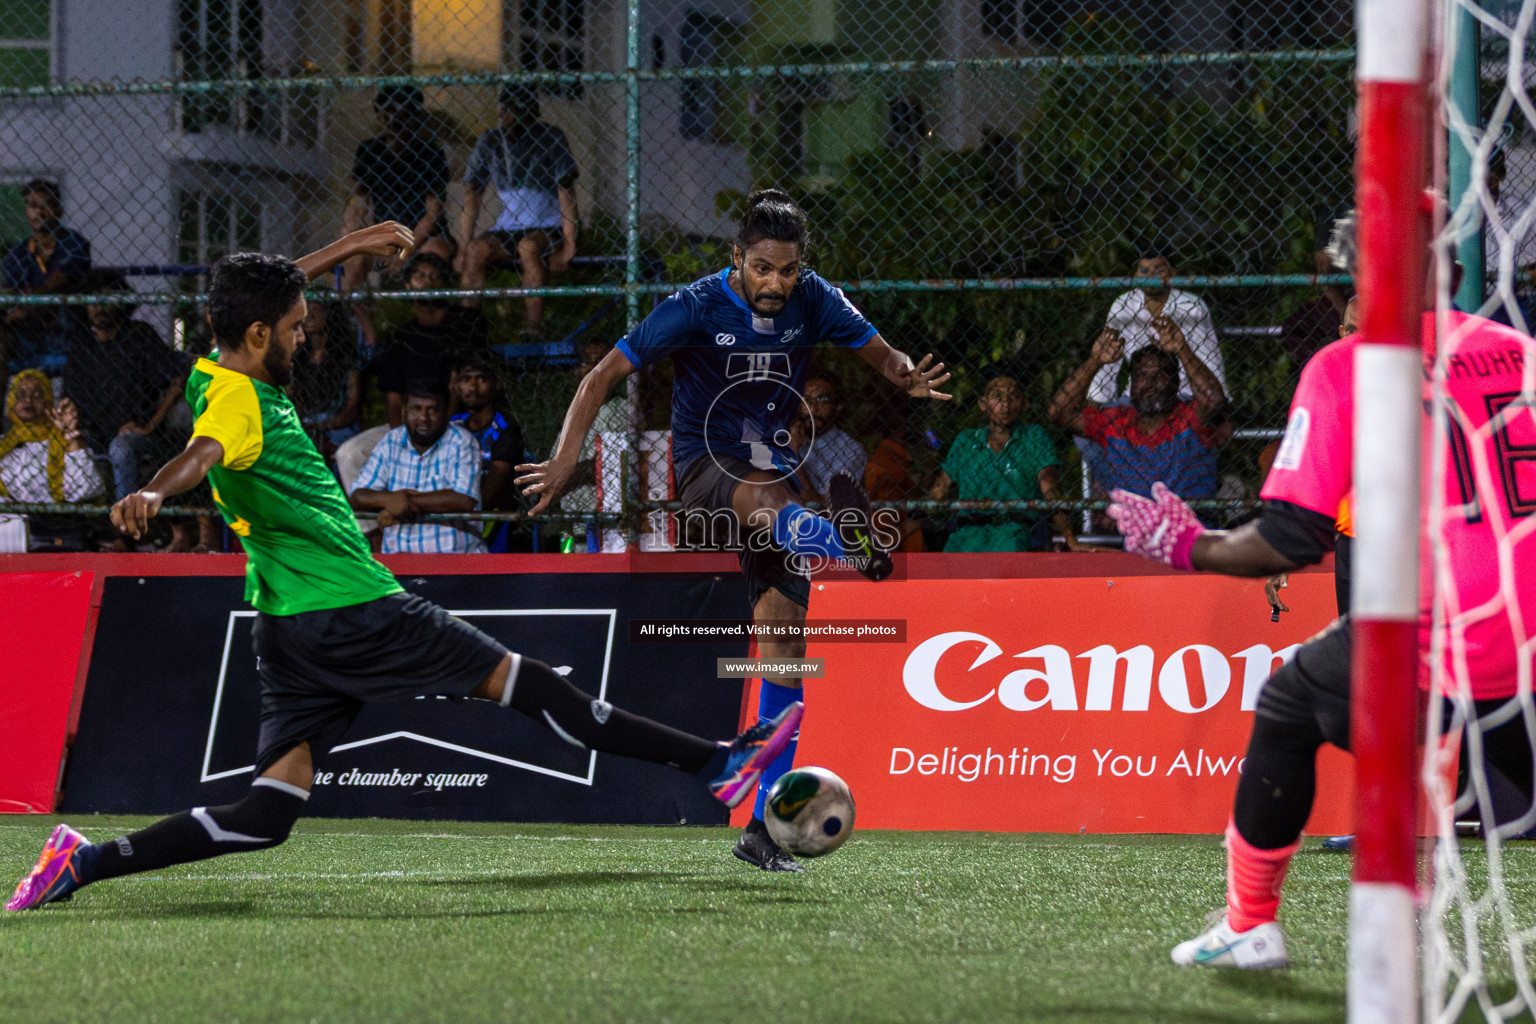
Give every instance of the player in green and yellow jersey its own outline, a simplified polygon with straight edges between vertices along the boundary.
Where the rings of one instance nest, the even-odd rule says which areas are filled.
[[[56,827],[31,873],[22,880],[6,909],[22,911],[66,898],[87,883],[229,853],[268,848],[284,842],[307,801],[316,763],[336,745],[365,703],[442,696],[488,700],[534,717],[577,746],[665,764],[699,775],[728,807],[741,801],[798,730],[801,704],[723,744],[706,740],[618,709],[573,686],[543,662],[517,654],[435,605],[405,591],[373,557],[339,486],[303,429],[285,390],[306,309],[305,284],[353,255],[403,255],[414,243],[409,229],[387,222],[355,233],[299,261],[257,254],[237,254],[219,261],[211,271],[208,317],[218,348],[217,358],[199,360],[186,389],[196,419],[192,440],[145,488],[114,505],[111,519],[123,532],[140,537],[165,500],[210,478],[216,502],[248,554],[246,597],[259,611],[252,636],[261,684],[260,730],[253,786],[237,804],[192,809],[110,842],[92,845],[65,824]],[[432,493],[413,497],[416,508],[433,512]]]

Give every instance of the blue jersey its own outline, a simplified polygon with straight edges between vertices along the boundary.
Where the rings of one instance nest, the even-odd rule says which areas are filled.
[[[878,332],[840,291],[809,270],[802,271],[784,309],[772,318],[756,315],[728,284],[730,267],[673,293],[616,346],[638,368],[671,355],[674,366],[672,410],[673,462],[678,473],[707,452],[738,457],[758,469],[791,473],[800,460],[789,443],[789,426],[803,408],[801,396],[813,347],[823,341],[847,348],[859,348]]]

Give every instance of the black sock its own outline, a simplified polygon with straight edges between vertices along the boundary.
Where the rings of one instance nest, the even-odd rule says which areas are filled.
[[[716,778],[724,772],[729,758],[730,748],[728,744],[717,744],[715,752],[702,767],[694,773],[707,780]]]
[[[81,862],[83,880],[89,882],[152,870],[227,854],[271,848],[283,842],[303,809],[307,795],[293,786],[278,789],[271,780],[258,778],[245,798],[236,804],[193,809],[164,818],[142,830],[105,843],[95,844]]]
[[[1259,850],[1279,849],[1291,845],[1299,838],[1312,809],[1315,793],[1317,751],[1325,740],[1314,722],[1280,721],[1257,714],[1234,804],[1233,820],[1240,837]]]
[[[513,688],[509,706],[550,727],[563,739],[581,747],[676,767],[686,772],[703,774],[718,760],[721,771],[724,767],[723,747],[716,743],[619,709],[575,687],[546,664],[528,657],[515,657],[514,674],[507,682]]]
[[[1482,738],[1484,763],[1495,768],[1521,792],[1529,808],[1533,792],[1533,760],[1530,740],[1527,735],[1522,715],[1517,714],[1499,726],[1484,729]],[[1480,719],[1503,710],[1510,700],[1501,698],[1475,701],[1475,712]],[[1463,775],[1472,761],[1467,749],[1464,729],[1461,765]]]

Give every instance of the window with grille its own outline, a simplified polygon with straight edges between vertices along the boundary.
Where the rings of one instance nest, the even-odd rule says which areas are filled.
[[[31,228],[25,216],[24,207],[23,185],[19,182],[0,184],[0,251],[9,250],[26,238],[31,232]]]
[[[1010,43],[1026,42],[1043,46],[1054,46],[1060,43],[1063,31],[1075,12],[1085,7],[1081,0],[980,0],[980,19],[982,32],[986,36]]]
[[[262,78],[262,0],[178,0],[177,21],[176,70],[182,81]],[[243,132],[260,130],[264,119],[264,99],[255,92],[221,90],[208,93],[183,96],[180,102],[180,128],[186,132],[198,132],[211,125],[221,125]]]
[[[722,141],[719,136],[721,82],[717,80],[684,80],[680,85],[680,131],[684,138],[714,142]],[[731,21],[690,10],[679,32],[679,57],[683,67],[703,67],[718,66],[723,63],[726,35],[733,27]]]
[[[519,0],[519,65],[521,69],[573,73],[584,71],[584,41],[585,21],[584,0]],[[574,99],[583,96],[582,83],[563,83],[541,86],[541,90],[549,94]]]
[[[1018,34],[1019,0],[981,0],[981,27],[983,35],[1008,42],[1014,42]]]
[[[185,265],[208,265],[231,252],[262,251],[262,205],[256,198],[220,188],[200,191],[183,190],[178,195],[178,263]],[[202,284],[196,277],[184,276],[178,279],[184,291],[197,291]]]
[[[0,87],[28,87],[50,85],[52,80],[51,0],[5,0],[0,5]]]

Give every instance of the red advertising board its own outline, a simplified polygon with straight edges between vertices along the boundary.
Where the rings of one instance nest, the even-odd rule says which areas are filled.
[[[827,765],[848,780],[858,800],[860,827],[977,830],[1216,833],[1225,826],[1251,723],[1256,692],[1279,657],[1330,622],[1335,605],[1331,572],[1293,574],[1286,599],[1293,610],[1272,624],[1260,582],[1161,572],[1138,559],[1116,555],[927,555],[912,560],[907,581],[817,583],[809,611],[812,620],[899,620],[906,625],[900,643],[811,643],[809,656],[826,658],[826,677],[806,681],[808,710],[797,763]],[[0,812],[48,812],[52,803],[82,651],[94,639],[90,605],[93,576],[240,575],[244,559],[201,555],[105,556],[0,555],[0,789]],[[391,556],[385,563],[403,575],[641,571],[630,556]],[[1318,801],[1308,831],[1333,834],[1351,831],[1353,774],[1350,757],[1325,745],[1319,757]],[[644,564],[649,571],[710,572],[733,578],[736,564],[729,555]],[[750,812],[750,801],[732,817],[740,824]],[[755,685],[743,708],[756,708]]]
[[[93,576],[89,571],[0,574],[0,714],[0,812],[47,813],[52,809],[90,605]]]
[[[926,579],[895,583],[825,583],[812,590],[811,619],[905,619],[903,643],[811,643],[807,656],[826,658],[826,678],[805,681],[808,708],[796,763],[826,765],[847,779],[856,797],[860,826],[873,828],[1095,832],[1217,833],[1226,826],[1260,687],[1291,649],[1328,624],[1334,613],[1333,577],[1320,573],[1294,576],[1285,597],[1292,610],[1273,624],[1259,582],[1189,575],[1023,579]],[[1353,781],[1350,757],[1326,746],[1319,760],[1318,800],[1308,831],[1350,832]]]

